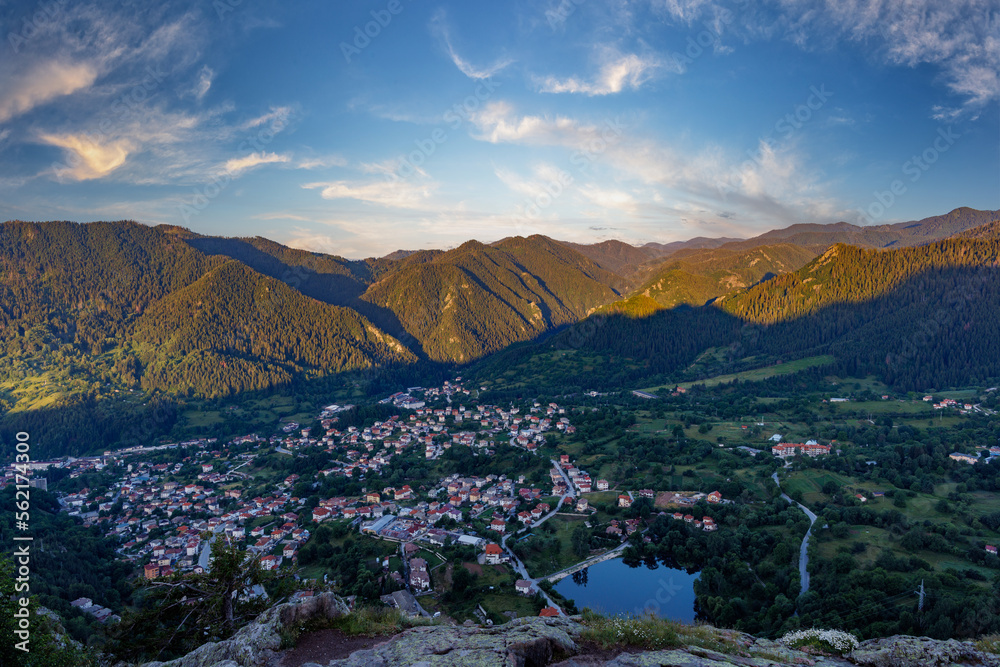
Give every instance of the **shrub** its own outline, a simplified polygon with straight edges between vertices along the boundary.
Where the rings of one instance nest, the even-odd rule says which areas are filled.
[[[604,648],[611,648],[624,645],[650,649],[670,648],[681,645],[676,623],[651,615],[623,615],[611,617],[603,617],[588,610],[584,610],[583,622],[588,627],[582,634],[582,639],[592,641]]]
[[[837,630],[828,630],[810,629],[789,632],[777,641],[790,648],[812,647],[828,653],[842,655],[858,648],[860,643],[855,636],[849,633]]]

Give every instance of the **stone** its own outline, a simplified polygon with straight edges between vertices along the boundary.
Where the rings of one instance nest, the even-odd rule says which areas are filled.
[[[874,639],[862,642],[861,646],[847,656],[852,663],[864,667],[947,667],[952,665],[1000,667],[1000,657],[979,651],[972,643],[955,640],[934,640],[926,637],[894,636],[893,637]]]
[[[183,657],[171,661],[145,663],[142,667],[267,667],[279,651],[281,644],[281,632],[314,618],[334,618],[349,613],[349,609],[340,597],[332,593],[324,593],[298,602],[278,605],[263,612],[257,619],[241,629],[229,639],[219,642],[208,642]]]
[[[412,628],[401,633],[382,645],[356,652],[346,659],[331,661],[328,667],[372,667],[440,665],[473,665],[505,667],[530,667],[548,665],[555,659],[572,655],[578,650],[574,639],[583,629],[578,623],[564,618],[524,618],[503,625],[490,627],[434,626]]]

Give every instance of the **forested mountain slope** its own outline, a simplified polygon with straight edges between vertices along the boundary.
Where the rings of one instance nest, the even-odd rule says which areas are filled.
[[[0,226],[0,334],[8,349],[8,354],[70,344],[87,353],[97,352],[129,333],[136,318],[152,303],[175,290],[186,287],[223,261],[200,254],[179,239],[160,230],[131,222],[94,223],[85,225],[67,222],[32,223],[10,222]]]
[[[138,321],[133,339],[144,367],[142,384],[146,388],[173,389],[211,397],[287,383],[299,372],[329,373],[416,361],[416,357],[397,340],[380,331],[355,311],[317,301],[234,260],[214,269],[188,287],[174,292],[151,306]]]
[[[698,356],[711,350],[718,361],[714,373],[821,354],[833,354],[837,372],[853,376],[873,374],[899,389],[915,390],[959,386],[1000,377],[1000,239],[987,228],[969,233],[976,238],[951,238],[924,246],[872,251],[839,244],[801,269],[735,293],[704,307],[660,310],[646,317],[602,313],[582,322],[543,345],[511,352],[515,356],[495,363],[507,366],[548,349],[573,350],[619,360],[602,374],[588,377],[589,386],[645,386],[688,378],[685,370]]]
[[[584,256],[544,236],[505,239],[489,247],[474,240],[423,263],[411,262],[372,285],[361,298],[394,312],[408,333],[418,341],[423,352],[432,360],[466,362],[503,348],[514,342],[529,340],[553,328],[576,321],[598,306],[614,299],[624,281],[620,277],[601,268]]]
[[[634,316],[645,316],[660,309],[674,307],[681,304],[702,305],[714,298],[753,285],[774,275],[794,271],[816,256],[812,250],[791,244],[779,244],[772,246],[761,246],[741,251],[722,249],[695,250],[678,252],[657,269],[653,276],[627,298],[603,308],[602,312],[618,312]]]
[[[992,266],[996,264],[1000,250],[1000,239],[993,235],[983,238],[962,238],[948,239],[928,245],[888,251],[870,250],[839,244],[797,271],[776,277],[770,281],[719,299],[718,306],[742,319],[760,323],[771,323],[800,316],[835,303],[869,301],[894,289],[903,282],[925,272],[933,273],[944,268]]]

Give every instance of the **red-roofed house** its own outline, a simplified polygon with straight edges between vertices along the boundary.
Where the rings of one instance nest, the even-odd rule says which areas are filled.
[[[488,543],[485,548],[485,562],[488,564],[501,564],[504,560],[504,554],[502,548],[498,545],[494,543]]]

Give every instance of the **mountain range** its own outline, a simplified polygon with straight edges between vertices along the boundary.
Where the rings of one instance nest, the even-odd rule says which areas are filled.
[[[487,245],[473,240],[451,250],[398,251],[384,257],[358,260],[290,248],[266,239],[210,237],[174,226],[151,227],[129,221],[90,223],[12,221],[0,226],[0,363],[0,405],[6,412],[29,410],[58,401],[73,391],[94,391],[101,385],[204,397],[226,396],[348,371],[470,363],[513,348],[521,356],[563,345],[602,323],[577,346],[631,360],[619,368],[616,382],[676,376],[708,349],[725,347],[732,359],[791,357],[837,349],[841,358],[867,364],[885,341],[911,338],[923,322],[950,308],[941,328],[959,324],[968,335],[935,333],[934,339],[952,344],[946,378],[959,385],[975,359],[994,376],[996,352],[976,342],[992,330],[997,301],[996,263],[1000,212],[960,208],[948,214],[894,225],[800,224],[747,239],[693,239],[686,242],[633,246],[615,240],[584,246],[539,236],[507,238]],[[897,379],[911,384],[926,377],[897,363]],[[71,368],[75,390],[53,374],[56,367]],[[938,348],[933,341],[910,356],[934,368],[924,357]],[[879,346],[858,344],[874,335],[884,336]]]

